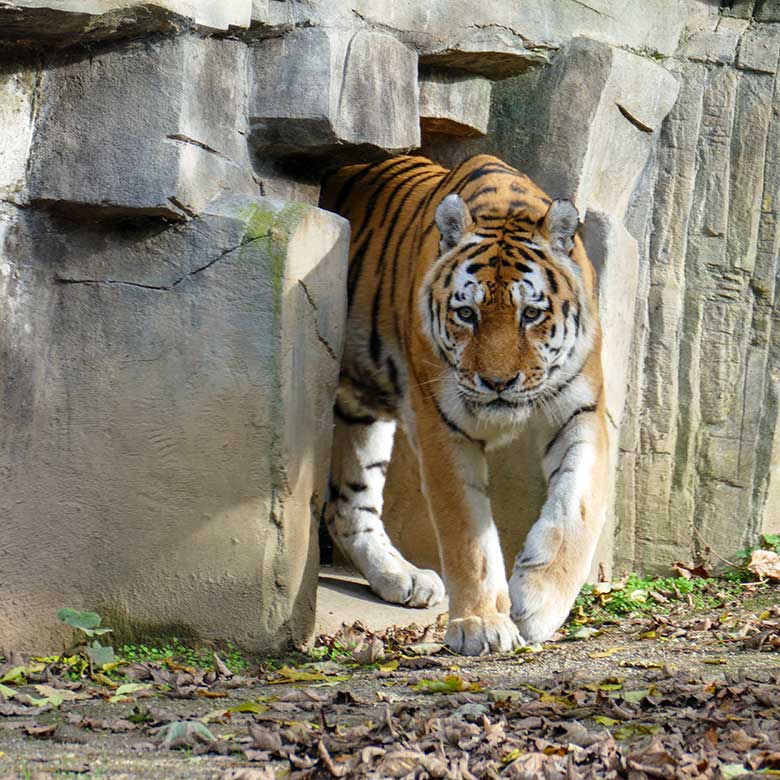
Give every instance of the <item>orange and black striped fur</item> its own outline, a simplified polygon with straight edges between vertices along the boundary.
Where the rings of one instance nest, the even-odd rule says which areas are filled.
[[[396,422],[403,426],[419,460],[423,487],[437,534],[451,608],[446,640],[454,650],[468,654],[508,650],[522,642],[545,640],[562,624],[587,574],[604,518],[607,456],[598,310],[594,273],[577,232],[578,214],[569,201],[553,201],[528,178],[494,157],[476,156],[449,172],[421,157],[399,157],[374,164],[343,167],[324,181],[320,205],[349,219],[352,229],[348,286],[349,308],[346,343],[336,407],[331,492],[325,518],[332,536],[383,599],[415,606],[432,605],[444,596],[444,587],[437,573],[418,569],[406,561],[390,542],[381,522],[382,493]],[[512,439],[522,429],[535,441],[548,485],[548,497],[507,580],[487,492],[486,450]]]

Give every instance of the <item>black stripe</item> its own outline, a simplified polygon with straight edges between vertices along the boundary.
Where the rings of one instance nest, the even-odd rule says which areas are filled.
[[[551,290],[553,294],[557,294],[559,289],[558,284],[553,271],[549,268],[545,269],[549,281]]]
[[[384,277],[382,276],[379,280],[372,304],[371,327],[370,339],[369,343],[370,349],[370,354],[375,365],[379,366],[381,355],[382,342],[379,333],[379,326],[378,322]]]
[[[368,488],[365,484],[356,482],[348,482],[347,485],[353,492],[360,492],[364,491]]]
[[[348,274],[348,311],[353,302],[356,288],[362,271],[362,268],[368,246],[370,242],[371,236],[370,233],[365,239],[361,245],[356,248],[350,260]]]
[[[368,506],[358,506],[354,508],[358,511],[361,511],[373,514],[378,516],[379,512],[376,508]]]
[[[494,194],[498,192],[497,187],[493,186],[489,186],[480,189],[468,197],[466,203],[470,205],[476,200],[480,197],[486,194]]]
[[[569,300],[564,300],[564,301],[562,305],[562,311],[564,318],[567,318],[569,314],[570,308],[570,304]]]
[[[337,404],[334,407],[334,413],[337,418],[346,423],[352,425],[370,425],[376,422],[376,418],[366,415],[352,415],[346,412]]]
[[[368,175],[373,171],[375,171],[377,166],[367,165],[352,175],[344,181],[336,196],[336,200],[331,210],[339,214],[348,199],[355,184],[362,178]],[[378,164],[380,166],[390,162],[390,159]],[[388,167],[392,167],[391,163]]]
[[[498,175],[517,176],[516,172],[511,171],[508,169],[490,164],[487,164],[474,170],[465,177],[453,191],[454,193],[459,194],[470,184],[490,175]]]
[[[596,405],[590,405],[581,407],[574,411],[553,437],[546,447],[544,455],[547,456],[561,434],[574,418],[580,415],[580,414],[589,413],[596,411]]]
[[[406,235],[406,231],[402,231],[399,235],[392,258],[391,277],[391,294],[390,298],[394,313],[396,320],[398,316],[397,308],[395,305],[399,252],[402,242]],[[419,186],[433,178],[437,177],[441,178],[440,172],[434,172],[417,179],[410,187],[401,200],[396,211],[396,217],[388,230],[395,232],[397,222],[397,218],[402,212],[409,198],[418,190]],[[412,221],[416,218],[413,216]]]
[[[514,262],[514,267],[519,271],[525,274],[529,274],[533,272],[532,268],[522,263],[518,262]]]
[[[574,473],[575,470],[571,468],[567,468],[562,470],[560,464],[550,475],[548,478],[548,485],[551,483],[553,478],[557,475],[562,475],[568,473]]]
[[[578,441],[573,442],[568,446],[560,460],[558,467],[552,472],[548,478],[548,484],[561,468],[569,454],[573,448],[582,444],[586,444],[587,442],[580,440],[576,440]]]
[[[360,226],[356,226],[354,230],[355,237],[359,238],[366,226],[374,216],[376,205],[380,197],[386,196],[386,208],[388,208],[398,191],[414,177],[408,175],[421,168],[429,169],[431,165],[430,161],[422,161],[418,158],[412,158],[407,166],[392,171],[388,170],[387,181],[381,182],[373,191],[365,203],[363,215]],[[381,177],[381,173],[373,181],[367,182],[364,189],[368,190]]]
[[[442,421],[454,432],[462,436],[471,442],[484,447],[484,442],[472,438],[444,413],[436,400],[434,398],[434,405]]]
[[[399,398],[402,394],[402,389],[400,385],[398,369],[393,359],[388,355],[385,361],[390,380],[395,392]]]
[[[487,264],[483,264],[475,262],[469,265],[466,269],[467,274],[472,274],[476,273],[481,269],[487,267]]]
[[[475,247],[471,248],[465,252],[462,259],[464,260],[471,259],[477,257],[485,252],[490,250],[494,247],[493,243],[483,241]]]

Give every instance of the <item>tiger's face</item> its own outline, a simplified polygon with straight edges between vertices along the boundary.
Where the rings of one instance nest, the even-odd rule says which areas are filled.
[[[565,366],[581,342],[585,311],[577,268],[569,257],[577,224],[577,212],[569,201],[553,201],[544,219],[530,227],[527,222],[515,229],[507,219],[497,229],[489,222],[473,223],[464,202],[455,194],[443,199],[435,218],[442,236],[440,257],[425,280],[423,303],[430,341],[450,370],[447,384],[451,401],[460,403],[474,416],[495,422],[522,418],[566,377]]]

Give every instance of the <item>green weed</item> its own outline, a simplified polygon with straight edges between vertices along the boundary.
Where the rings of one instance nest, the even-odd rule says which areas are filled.
[[[648,577],[632,574],[623,581],[585,586],[576,600],[569,621],[575,625],[593,622],[604,622],[632,615],[668,613],[677,606],[685,606],[699,610],[719,608],[729,600],[740,595],[744,589],[741,581],[718,578]]]
[[[178,638],[173,638],[162,646],[150,646],[143,644],[126,644],[117,649],[117,655],[122,661],[144,663],[144,662],[159,663],[170,661],[200,669],[214,667],[213,649],[185,645]],[[244,654],[232,644],[228,643],[218,654],[220,658],[232,672],[240,674],[248,670],[250,666],[250,662]]]

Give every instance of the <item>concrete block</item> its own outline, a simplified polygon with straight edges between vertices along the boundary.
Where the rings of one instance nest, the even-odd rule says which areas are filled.
[[[138,37],[152,33],[177,31],[192,23],[208,31],[226,30],[231,27],[248,28],[251,20],[252,0],[4,0],[0,5],[0,39],[12,40],[39,41],[67,46],[77,43],[93,42],[110,39]]]
[[[496,23],[477,30],[470,26],[466,29],[453,31],[452,37],[447,36],[439,43],[427,43],[420,57],[421,64],[443,68],[460,70],[491,79],[503,79],[521,74],[548,61],[550,47],[546,45],[528,46],[521,35]]]
[[[22,201],[33,130],[33,109],[36,72],[26,69],[12,70],[0,71],[0,139],[0,200]]]
[[[424,132],[435,132],[458,136],[484,135],[487,131],[489,119],[491,85],[489,81],[477,76],[469,76],[444,70],[426,68],[420,73],[419,84],[419,111],[421,127]]]
[[[496,79],[516,75],[543,62],[552,51],[574,36],[585,36],[610,44],[667,56],[674,55],[687,20],[688,9],[682,10],[678,0],[595,0],[585,3],[574,0],[528,0],[522,3],[510,3],[503,0],[486,0],[476,3],[471,0],[432,0],[426,3],[389,3],[384,0],[352,0],[343,4],[332,4],[361,17],[369,26],[397,30],[400,38],[416,48],[423,63],[465,69]]]
[[[747,30],[750,20],[723,16],[715,29],[698,30],[689,37],[682,48],[682,55],[690,60],[708,63],[723,64],[734,64],[741,36]]]
[[[318,562],[317,521],[327,479],[332,427],[331,409],[337,381],[343,333],[348,226],[341,218],[308,206],[247,198],[215,199],[203,214],[182,226],[128,225],[118,232],[24,209],[0,235],[0,340],[3,403],[0,409],[0,509],[4,528],[0,556],[0,634],[6,646],[43,652],[61,649],[56,610],[62,606],[96,609],[121,639],[164,635],[230,641],[252,651],[272,651],[305,640],[313,627]]]
[[[754,14],[756,20],[762,22],[780,22],[780,0],[756,0],[757,4]]]
[[[29,199],[65,208],[88,209],[108,215],[145,214],[177,219],[199,212],[217,194],[256,194],[245,139],[246,123],[244,111],[246,88],[243,76],[246,48],[239,42],[184,36],[143,45],[133,45],[107,51],[45,71],[41,89],[40,103],[45,107],[36,124],[30,171]]]
[[[582,214],[589,206],[614,215],[623,215],[650,153],[654,133],[676,100],[679,85],[670,73],[653,61],[585,38],[576,38],[559,50],[547,78],[538,82],[539,113],[519,121],[532,125],[528,131],[534,137],[534,155],[528,155],[527,171],[545,190],[558,196],[572,198]],[[568,130],[574,115],[580,116],[582,121],[577,132]]]
[[[763,24],[752,27],[745,32],[740,41],[736,64],[739,69],[752,70],[773,75],[776,73],[780,54],[780,33],[774,25]]]
[[[345,144],[368,145],[391,151],[406,150],[419,145],[417,54],[389,35],[361,30],[303,29],[282,37],[258,42],[253,47],[250,61],[253,83],[249,112],[252,142],[261,151],[325,150]]]

